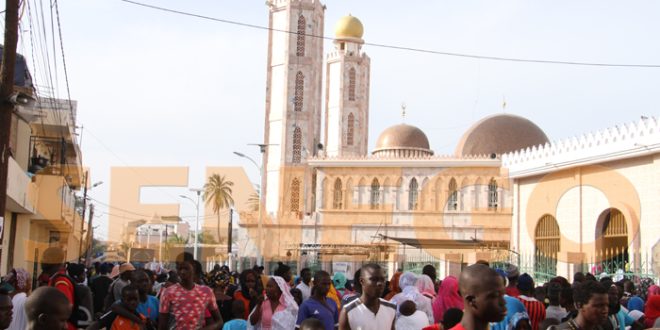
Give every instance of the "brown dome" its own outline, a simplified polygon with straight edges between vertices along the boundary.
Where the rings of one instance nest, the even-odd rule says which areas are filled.
[[[433,153],[430,149],[428,138],[422,130],[414,126],[403,124],[399,124],[385,129],[380,135],[376,143],[375,149],[373,152],[374,155],[379,155],[400,156],[404,157],[411,156],[411,157],[427,155],[432,155]],[[403,153],[399,151],[405,151]]]
[[[533,146],[545,144],[549,141],[545,133],[535,124],[529,120],[522,117],[508,114],[500,114],[485,118],[473,125],[462,137],[455,151],[456,156],[501,154],[518,150]]]

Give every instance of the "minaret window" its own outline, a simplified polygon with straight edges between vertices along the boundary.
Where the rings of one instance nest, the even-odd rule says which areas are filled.
[[[417,210],[418,206],[418,198],[419,194],[418,187],[418,183],[417,181],[414,177],[410,182],[409,187],[409,210]]]
[[[294,129],[293,136],[293,149],[292,162],[295,163],[300,163],[301,161],[302,147],[302,135],[301,128],[296,126]]]
[[[374,179],[371,184],[370,199],[370,205],[371,209],[377,209],[379,208],[380,196],[380,185],[378,179],[374,178]]]
[[[306,20],[304,16],[300,15],[298,19],[297,32],[297,40],[296,55],[299,56],[305,56],[305,34]]]
[[[455,179],[453,177],[450,181],[449,185],[448,198],[448,209],[453,211],[457,210],[458,198],[457,184]]]
[[[297,212],[299,211],[300,203],[300,181],[298,178],[294,178],[291,184],[291,204],[290,202],[291,209],[290,207],[291,212]]]
[[[294,111],[300,112],[303,108],[304,83],[304,75],[300,70],[296,75],[294,95]]]
[[[356,72],[355,68],[350,68],[349,71],[349,86],[348,95],[349,101],[355,101],[356,97]]]
[[[497,182],[493,179],[491,179],[488,186],[488,209],[493,210],[497,209],[498,205],[498,199]]]
[[[354,133],[355,119],[353,113],[348,114],[347,125],[347,142],[346,144],[351,147],[354,143]]]
[[[342,209],[342,202],[343,198],[342,189],[342,183],[341,181],[338,177],[335,181],[333,195],[333,209]]]

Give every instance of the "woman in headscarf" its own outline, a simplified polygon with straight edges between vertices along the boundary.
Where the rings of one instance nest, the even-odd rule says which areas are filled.
[[[451,308],[456,308],[462,310],[464,306],[462,297],[458,294],[458,280],[453,276],[448,276],[440,284],[436,298],[432,305],[435,322],[437,323],[443,320],[443,316],[446,311]]]
[[[234,300],[233,297],[227,294],[227,290],[230,281],[230,277],[228,273],[218,267],[218,269],[213,272],[210,272],[207,276],[207,282],[212,289],[221,315],[224,320],[230,320],[232,317],[232,304]]]
[[[430,277],[426,275],[422,274],[418,278],[416,285],[420,293],[431,300],[435,299],[436,295],[434,284]]]
[[[31,283],[29,274],[24,268],[14,268],[3,278],[3,281],[8,283],[14,287],[14,290],[12,294],[13,316],[11,323],[8,329],[27,329],[27,319],[24,305],[31,290]]]
[[[524,328],[530,329],[531,327],[529,323],[529,317],[524,306],[521,301],[516,298],[506,295],[504,297],[506,303],[507,313],[503,320],[497,323],[491,324],[490,330],[514,330]],[[522,326],[525,322],[526,327]]]
[[[417,310],[424,312],[427,316],[430,324],[434,322],[433,310],[431,304],[431,299],[428,298],[421,294],[416,285],[418,276],[411,272],[404,272],[399,279],[399,286],[401,289],[401,293],[395,295],[391,300],[397,307],[407,300],[411,300],[416,303]]]
[[[249,269],[244,271],[239,275],[240,289],[235,292],[233,296],[235,300],[241,301],[244,305],[245,312],[244,315],[244,319],[247,320],[249,313],[256,305],[258,301],[259,297],[262,297],[262,291],[261,282],[258,278],[257,274],[252,270]]]
[[[644,311],[644,306],[645,306],[644,302],[640,297],[634,296],[628,300],[627,307],[627,309],[630,311],[636,310],[642,312]]]
[[[333,300],[337,305],[338,306],[342,306],[340,305],[341,301],[340,296],[338,290],[335,288],[333,283],[331,283],[330,286],[330,288],[326,296],[327,297]],[[312,286],[312,292],[313,294],[314,289]]]
[[[384,299],[389,301],[390,300],[397,294],[401,292],[401,290],[399,286],[399,281],[402,274],[402,272],[395,272],[392,277],[389,284],[389,293],[385,295]]]
[[[645,305],[644,314],[645,319],[644,324],[647,328],[653,328],[656,321],[660,316],[660,294],[656,294],[654,295],[649,295]]]
[[[346,278],[345,274],[341,272],[336,272],[338,273],[335,273],[332,279],[333,284],[338,293],[339,299],[343,298],[346,289],[345,286],[347,281]]]
[[[290,292],[290,288],[287,282],[282,278],[278,276],[272,276],[267,285],[266,290],[266,299],[259,299],[259,301],[249,316],[249,329],[263,330],[278,329],[293,329],[295,328],[298,311],[298,306]]]

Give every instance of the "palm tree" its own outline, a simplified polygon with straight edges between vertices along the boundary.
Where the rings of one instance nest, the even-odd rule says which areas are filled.
[[[209,177],[207,182],[204,186],[204,195],[203,197],[207,204],[212,204],[213,211],[218,217],[218,240],[221,236],[220,231],[220,210],[233,206],[234,202],[232,195],[232,190],[233,182],[218,174],[214,174]]]
[[[249,197],[246,204],[247,204],[248,209],[251,211],[258,211],[260,202],[259,195],[258,193],[252,193]]]

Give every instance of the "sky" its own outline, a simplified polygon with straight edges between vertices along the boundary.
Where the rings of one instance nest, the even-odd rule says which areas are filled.
[[[109,198],[109,173],[112,166],[189,166],[191,188],[204,184],[204,171],[207,166],[243,166],[253,182],[260,180],[256,166],[232,153],[236,150],[259,160],[258,148],[247,144],[263,142],[266,79],[267,31],[158,11],[117,0],[59,0],[63,44],[72,99],[77,100],[84,165],[90,167],[92,182],[105,181],[88,193],[95,199],[107,203]],[[436,154],[451,154],[461,136],[477,119],[504,112],[523,116],[538,124],[553,141],[660,114],[660,68],[601,67],[495,61],[398,50],[365,45],[363,49],[371,58],[371,77],[369,139],[370,150],[381,131],[401,122],[401,103],[407,106],[405,122],[425,131]],[[528,59],[606,63],[660,65],[659,21],[660,2],[656,1],[443,1],[361,1],[327,0],[325,16],[325,36],[332,36],[336,20],[349,13],[363,21],[365,42],[455,53]],[[146,3],[182,11],[263,26],[268,26],[268,10],[263,0],[139,0]],[[143,203],[182,203],[181,216],[195,215],[194,207],[177,197],[187,190],[179,187],[145,190]],[[107,225],[108,206],[97,205],[97,231],[103,238]],[[24,14],[19,51],[30,55],[29,31]],[[66,94],[62,68],[59,64],[55,93],[64,98]],[[323,51],[333,50],[332,42],[327,40]],[[36,7],[37,0],[27,0]]]

